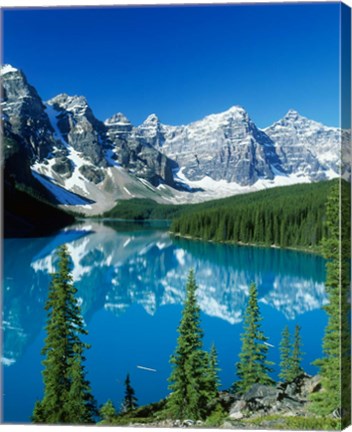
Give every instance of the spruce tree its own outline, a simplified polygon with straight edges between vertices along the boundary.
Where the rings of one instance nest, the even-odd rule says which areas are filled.
[[[282,334],[282,339],[280,345],[280,359],[281,357],[280,367],[281,371],[280,372],[279,377],[286,382],[294,380],[295,378],[303,372],[301,365],[302,358],[303,354],[301,350],[301,345],[300,326],[296,325],[295,330],[293,344],[291,341],[291,337],[288,326],[286,326]]]
[[[218,358],[216,348],[214,344],[212,344],[209,356],[209,390],[213,396],[214,398],[217,395],[220,384],[220,382],[218,374],[220,370],[219,367],[218,362]]]
[[[129,373],[128,373],[125,380],[125,395],[121,408],[122,412],[128,412],[138,407],[138,403],[137,402],[138,400],[135,395],[135,392],[131,385],[131,382]]]
[[[292,351],[291,364],[291,376],[293,380],[295,378],[303,372],[303,368],[301,367],[301,363],[303,355],[302,351],[301,350],[302,345],[300,333],[300,329],[301,329],[299,325],[296,325],[295,328],[294,339]]]
[[[328,316],[328,320],[323,339],[323,357],[314,362],[320,369],[320,374],[322,378],[322,391],[311,396],[311,410],[319,415],[327,416],[337,411],[341,411],[342,404],[341,397],[342,386],[341,381],[344,375],[344,386],[350,388],[350,354],[349,350],[350,344],[350,336],[348,321],[348,316],[349,268],[349,249],[350,222],[349,217],[344,219],[344,223],[339,223],[341,217],[345,211],[349,212],[350,201],[349,194],[341,210],[339,185],[337,182],[332,188],[327,201],[326,210],[326,223],[325,228],[327,233],[323,242],[323,250],[324,256],[327,260],[326,269],[326,289],[328,297],[328,303],[324,308]],[[347,398],[343,393],[344,401],[347,409],[343,414],[343,423],[348,422],[350,417],[350,390]],[[348,365],[347,370],[344,365]],[[346,186],[342,185],[342,189]]]
[[[103,420],[99,423],[102,424],[112,424],[113,421],[116,415],[116,410],[111,400],[108,400],[101,408],[99,412],[99,414],[102,419]]]
[[[166,409],[170,417],[177,419],[185,419],[190,418],[194,420],[203,419],[206,415],[207,409],[207,405],[211,397],[209,390],[209,377],[208,373],[209,359],[208,355],[202,348],[202,341],[203,333],[200,326],[200,309],[197,303],[196,296],[197,287],[193,269],[189,273],[186,289],[186,296],[180,324],[178,328],[179,335],[176,349],[170,360],[173,367],[169,378],[171,394],[168,398]]]
[[[88,334],[84,328],[79,306],[75,297],[77,291],[72,282],[72,277],[70,271],[70,260],[66,246],[61,246],[58,250],[58,270],[53,275],[45,308],[48,314],[46,329],[45,345],[41,353],[45,355],[43,362],[45,368],[43,372],[44,390],[44,396],[42,400],[36,403],[32,418],[34,422],[55,424],[56,423],[91,423],[96,412],[94,399],[90,391],[89,384],[85,377],[85,371],[82,363],[84,359],[83,352],[89,346],[80,340],[80,336]]]
[[[291,380],[292,374],[291,375],[292,365],[291,361],[292,351],[291,338],[290,336],[289,327],[286,325],[282,333],[282,338],[280,344],[280,371],[279,376],[282,380],[286,382]]]
[[[267,355],[268,347],[265,343],[268,339],[261,330],[260,325],[262,318],[260,314],[257,297],[257,289],[255,284],[251,284],[249,291],[249,299],[244,318],[244,332],[241,337],[242,345],[241,351],[239,355],[240,359],[236,366],[239,379],[233,386],[240,393],[245,393],[254,383],[267,384],[273,384],[274,381],[270,378],[269,373],[273,371],[270,366],[274,364],[266,359]]]

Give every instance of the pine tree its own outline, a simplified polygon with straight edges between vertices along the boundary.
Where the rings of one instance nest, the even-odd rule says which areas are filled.
[[[301,350],[301,345],[300,326],[296,325],[295,329],[294,340],[293,345],[291,342],[291,337],[288,326],[286,326],[282,334],[282,339],[280,345],[280,355],[281,359],[280,366],[281,370],[279,376],[283,380],[287,382],[295,379],[299,375],[303,372],[301,365],[302,358],[303,354]]]
[[[265,343],[268,339],[260,329],[261,317],[257,299],[257,289],[255,284],[251,284],[249,292],[249,299],[245,314],[244,323],[244,332],[241,337],[242,343],[242,348],[239,354],[240,360],[237,364],[237,374],[240,379],[234,385],[235,389],[241,393],[245,393],[254,383],[267,384],[273,384],[273,381],[268,374],[273,371],[270,367],[273,363],[266,360],[268,347]]]
[[[116,410],[111,400],[108,400],[101,408],[99,412],[100,416],[102,419],[101,424],[112,424],[113,421],[116,415]]]
[[[215,398],[217,394],[220,384],[220,382],[218,374],[220,370],[219,367],[218,362],[218,358],[216,348],[214,344],[212,344],[209,356],[209,391]]]
[[[94,399],[90,392],[89,384],[85,377],[82,353],[89,346],[80,340],[80,335],[86,335],[87,333],[83,326],[83,322],[75,295],[77,291],[73,285],[70,270],[70,260],[66,246],[61,246],[58,251],[58,271],[53,274],[47,302],[45,308],[48,314],[45,344],[42,353],[46,356],[43,362],[45,368],[43,372],[44,394],[42,401],[37,402],[33,414],[33,421],[41,423],[91,423],[96,412]]]
[[[339,184],[335,184],[332,188],[327,201],[326,212],[326,227],[327,234],[323,242],[323,249],[324,257],[328,260],[326,266],[326,289],[329,302],[324,308],[328,315],[328,321],[325,331],[323,341],[323,358],[319,359],[314,362],[320,369],[320,374],[322,378],[322,385],[323,391],[316,393],[311,396],[312,401],[311,410],[317,414],[325,416],[330,415],[336,410],[341,410],[341,381],[342,377],[341,372],[341,359],[342,355],[341,348],[345,345],[350,346],[346,340],[341,340],[341,336],[350,332],[344,332],[344,328],[348,328],[347,317],[349,313],[345,310],[347,306],[346,294],[349,289],[349,257],[348,259],[349,250],[345,250],[343,240],[341,229],[346,230],[350,222],[346,219],[344,224],[339,225],[340,217],[340,195]],[[345,205],[349,207],[349,199]],[[342,248],[340,249],[340,240]]]
[[[291,381],[292,373],[291,374],[292,368],[292,362],[291,364],[292,358],[291,359],[292,352],[291,339],[288,325],[287,327],[286,325],[282,333],[282,338],[280,344],[280,370],[279,377],[284,381]]]
[[[209,393],[209,376],[208,372],[209,360],[209,356],[202,348],[202,341],[203,333],[200,326],[200,310],[196,298],[196,293],[197,287],[193,269],[189,274],[186,289],[186,298],[180,324],[178,329],[179,335],[175,352],[170,361],[173,367],[169,380],[171,383],[169,387],[171,393],[167,401],[167,405],[166,410],[171,418],[182,419],[190,418],[194,420],[203,419],[206,415],[207,405],[211,397]]]
[[[125,395],[124,399],[122,403],[122,407],[121,408],[122,412],[128,412],[138,407],[138,403],[137,402],[138,400],[135,395],[135,392],[131,385],[130,375],[128,373],[125,380]]]
[[[293,380],[295,378],[303,372],[303,368],[301,367],[301,363],[303,355],[303,354],[301,350],[302,342],[301,343],[300,329],[301,329],[299,325],[296,325],[295,328],[294,340],[293,345],[291,361],[291,376]]]

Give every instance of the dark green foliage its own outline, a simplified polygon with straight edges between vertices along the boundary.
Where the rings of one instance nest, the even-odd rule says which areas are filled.
[[[102,216],[107,218],[111,218],[131,220],[144,220],[148,219],[161,220],[170,219],[181,214],[189,206],[185,205],[176,205],[160,204],[151,199],[140,199],[134,198],[132,199],[119,201],[114,208],[104,213]]]
[[[341,244],[341,375],[342,385],[341,404],[342,410],[341,427],[345,428],[351,424],[351,293],[350,289],[351,283],[351,186],[350,184],[343,180],[341,182]]]
[[[45,308],[48,314],[45,344],[42,352],[45,356],[43,363],[45,368],[43,372],[44,394],[43,400],[36,404],[33,416],[33,421],[52,424],[63,423],[83,424],[93,422],[93,418],[96,413],[94,400],[91,394],[89,384],[85,376],[83,351],[90,346],[81,341],[80,336],[87,335],[75,296],[77,290],[73,285],[70,270],[70,260],[66,246],[61,246],[58,251],[58,271],[53,274],[47,302]]]
[[[349,261],[350,256],[349,241],[347,239],[347,248],[344,238],[350,235],[350,220],[344,216],[346,211],[349,215],[350,197],[349,187],[343,181],[341,187],[342,197],[340,193],[339,183],[333,186],[327,202],[326,215],[326,224],[327,234],[324,239],[323,246],[324,257],[328,260],[326,266],[327,273],[326,280],[326,288],[329,302],[324,308],[328,315],[328,323],[325,329],[323,341],[323,357],[314,363],[320,367],[323,391],[312,395],[312,401],[311,408],[314,413],[325,416],[330,416],[336,410],[341,411],[342,372],[344,372],[344,386],[349,387],[350,375],[350,344],[348,314],[349,303],[347,299],[349,291],[350,274]],[[350,417],[348,403],[347,408],[343,412],[344,421],[348,422]],[[340,216],[344,222],[340,224]],[[349,396],[347,400],[351,401]]]
[[[34,423],[44,423],[45,421],[44,413],[41,402],[37,400],[32,414],[31,421]]]
[[[293,347],[292,351],[291,364],[291,371],[292,379],[296,378],[297,376],[303,372],[301,365],[303,354],[301,350],[302,344],[301,340],[300,331],[301,329],[299,325],[295,325],[295,329]]]
[[[211,414],[206,420],[205,425],[211,427],[219,427],[223,425],[224,421],[228,415],[228,414],[223,408],[220,404],[217,404],[215,408]]]
[[[284,381],[291,381],[292,376],[291,373],[291,362],[292,348],[289,327],[286,325],[282,333],[282,338],[280,344],[280,370],[279,377]]]
[[[23,142],[19,136],[7,131],[8,137],[0,133],[0,141],[2,141],[3,159],[3,195],[4,217],[4,237],[31,237],[47,235],[67,225],[74,223],[75,218],[63,210],[55,207],[57,200],[32,174],[30,167],[31,163]]]
[[[38,196],[35,195],[32,190],[28,189],[22,190],[20,185],[11,185],[4,183],[4,237],[30,237],[47,235],[67,225],[74,223],[75,218],[64,211],[44,201]]]
[[[203,419],[207,416],[208,404],[212,397],[212,392],[208,390],[210,386],[209,365],[209,355],[202,348],[202,341],[203,333],[200,326],[200,310],[196,298],[196,293],[197,287],[193,270],[189,273],[186,289],[186,298],[180,324],[178,329],[179,335],[175,352],[170,361],[173,367],[171,375],[169,379],[171,393],[167,401],[166,411],[171,418],[183,420],[189,418],[193,420]]]
[[[97,415],[96,403],[91,393],[90,384],[85,377],[85,369],[83,365],[84,358],[83,355],[83,348],[88,346],[86,345],[76,343],[73,348],[73,356],[69,362],[69,366],[70,386],[68,394],[68,398],[66,402],[65,409],[69,415],[69,422],[72,424],[79,424],[94,423],[94,416]]]
[[[288,382],[294,379],[304,371],[301,366],[302,356],[301,345],[300,327],[296,324],[293,344],[291,341],[291,337],[288,326],[285,327],[282,334],[282,339],[280,345],[280,359],[281,357],[280,368],[281,370],[279,376],[282,380]]]
[[[258,295],[256,285],[252,284],[249,290],[249,299],[244,318],[244,331],[241,337],[242,345],[241,351],[239,355],[240,359],[236,366],[239,379],[234,385],[235,389],[240,393],[245,393],[253,384],[258,383],[268,385],[275,383],[268,374],[273,371],[270,366],[273,364],[266,359],[268,347],[265,343],[268,339],[260,329],[260,324],[262,320],[259,309],[257,297]]]
[[[218,358],[216,348],[214,344],[212,344],[211,349],[209,355],[209,391],[213,396],[215,398],[218,392],[219,386],[220,386],[220,382],[218,374],[219,374],[220,370],[218,363]]]
[[[154,422],[165,419],[165,411],[166,399],[161,400],[161,401],[139,407],[131,411],[123,413],[123,412],[117,414],[110,424],[115,425],[147,424]]]
[[[111,400],[108,400],[101,408],[99,412],[99,414],[102,419],[103,420],[99,423],[102,424],[106,425],[110,424],[113,424],[114,420],[116,416],[117,415],[116,410]]]
[[[131,385],[130,375],[128,373],[125,380],[125,395],[124,399],[122,403],[121,410],[123,412],[128,412],[135,409],[138,406],[137,401],[138,400],[135,395],[135,392]]]
[[[171,226],[171,231],[176,234],[205,240],[234,242],[248,244],[274,245],[284,247],[294,247],[317,250],[324,232],[323,222],[325,213],[325,205],[327,194],[332,182],[320,182],[320,183],[279,187],[257,192],[240,195],[229,198],[191,206],[185,208],[180,216],[174,220]]]

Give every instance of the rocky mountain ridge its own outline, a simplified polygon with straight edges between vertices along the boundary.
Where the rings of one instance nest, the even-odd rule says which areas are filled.
[[[263,130],[259,129],[242,107],[234,106],[222,113],[210,115],[189,125],[171,126],[163,124],[155,114],[151,114],[141,125],[135,126],[120,112],[103,122],[96,118],[85,97],[60,94],[46,102],[42,101],[34,87],[29,84],[23,72],[9,65],[1,67],[3,133],[6,137],[15,135],[20,146],[27,153],[33,176],[54,196],[56,201],[75,210],[87,213],[99,213],[112,207],[117,199],[128,199],[134,197],[148,197],[160,202],[197,202],[279,185],[326,180],[339,176],[341,136],[340,129],[326,126],[308,119],[291,109],[282,119]]]

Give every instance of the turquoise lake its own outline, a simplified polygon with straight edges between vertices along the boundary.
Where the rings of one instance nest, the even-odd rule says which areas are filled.
[[[286,324],[292,331],[297,323],[301,326],[304,356],[303,366],[310,375],[318,371],[310,363],[321,355],[321,342],[327,319],[322,307],[326,302],[324,282],[325,276],[325,261],[319,256],[293,251],[217,244],[173,238],[167,233],[167,227],[150,224],[85,222],[68,228],[50,237],[30,239],[8,239],[4,241],[3,290],[3,345],[2,349],[3,395],[3,422],[24,423],[29,421],[36,400],[43,395],[41,355],[45,333],[46,313],[44,309],[51,273],[55,267],[55,249],[65,242],[71,255],[74,283],[78,290],[78,298],[89,334],[86,339],[92,346],[86,353],[86,366],[93,393],[100,405],[110,398],[118,409],[123,398],[125,377],[128,372],[140,405],[160,400],[167,395],[170,370],[169,359],[175,348],[187,276],[190,268],[194,268],[198,286],[198,297],[204,334],[204,348],[208,350],[214,341],[218,351],[222,389],[229,389],[235,378],[235,365],[241,345],[242,322],[250,283],[255,282],[258,287],[263,329],[270,341],[269,359],[277,363],[273,377],[277,379],[281,333]]]

